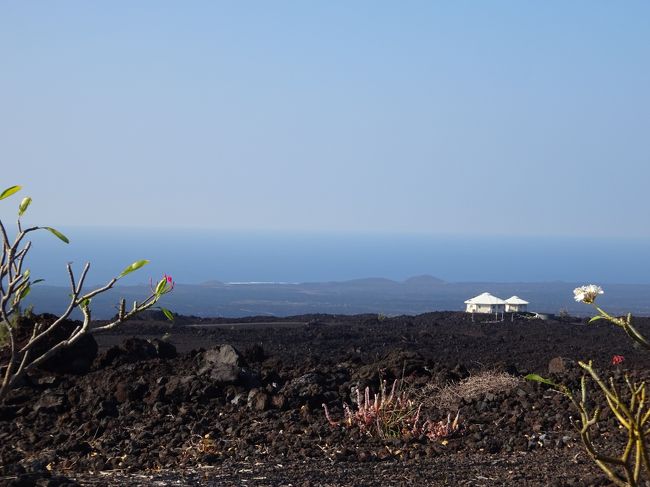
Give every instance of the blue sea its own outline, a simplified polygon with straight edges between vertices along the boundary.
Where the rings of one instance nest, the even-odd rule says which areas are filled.
[[[650,283],[650,240],[565,238],[555,237],[484,237],[417,235],[242,232],[199,229],[153,229],[86,227],[61,227],[62,231],[71,239],[68,246],[44,231],[34,236],[29,265],[35,278],[42,277],[51,285],[67,285],[66,262],[72,262],[77,273],[86,261],[92,262],[87,284],[98,284],[118,274],[126,266],[137,259],[149,259],[151,264],[124,279],[124,284],[140,284],[168,273],[178,282],[190,284],[216,280],[224,282],[300,282],[337,281],[370,277],[381,277],[400,280],[413,276],[427,274],[452,282],[534,282],[551,281],[609,283]]]

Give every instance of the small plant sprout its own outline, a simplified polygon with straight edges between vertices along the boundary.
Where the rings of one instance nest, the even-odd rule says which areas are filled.
[[[650,474],[650,454],[647,443],[650,432],[650,410],[647,398],[645,381],[639,383],[631,381],[628,375],[624,377],[627,390],[623,393],[618,390],[612,378],[607,381],[603,380],[594,368],[592,361],[578,363],[584,372],[579,395],[574,394],[568,387],[553,382],[536,374],[529,374],[526,379],[549,385],[567,397],[580,414],[580,421],[575,425],[587,452],[592,459],[614,484],[621,487],[635,487],[640,485],[642,473]],[[588,394],[587,381],[588,377],[595,383],[621,430],[627,432],[627,440],[622,452],[618,455],[603,452],[597,449],[593,442],[592,433],[598,430],[602,411],[597,407],[592,409]],[[650,345],[644,336],[633,326],[631,313],[624,317],[614,317],[595,304],[596,298],[604,292],[601,287],[592,284],[575,288],[574,293],[575,300],[593,305],[598,313],[588,323],[603,319],[624,330],[627,335],[646,349],[650,349]],[[623,355],[612,355],[611,364],[615,366],[621,365],[625,359]]]
[[[6,363],[0,363],[0,402],[4,399],[13,386],[31,369],[43,363],[62,349],[72,345],[85,335],[113,329],[137,314],[155,305],[161,297],[173,290],[174,284],[172,278],[166,275],[157,284],[148,297],[141,301],[134,302],[132,308],[127,310],[125,300],[120,300],[117,318],[109,323],[91,329],[91,302],[94,297],[113,288],[118,280],[148,264],[149,260],[139,260],[126,267],[122,272],[104,285],[88,292],[84,292],[83,287],[91,265],[86,263],[77,279],[70,263],[66,265],[70,284],[70,298],[64,312],[50,325],[36,321],[29,325],[19,324],[31,327],[26,337],[19,339],[18,328],[21,315],[21,304],[33,286],[43,279],[32,280],[31,271],[25,268],[25,260],[32,243],[26,240],[27,235],[38,230],[46,230],[68,245],[69,239],[57,229],[47,226],[34,226],[23,229],[22,218],[32,203],[31,197],[24,197],[18,206],[17,230],[14,239],[10,238],[5,226],[0,219],[0,244],[2,248],[2,257],[0,261],[0,348],[8,348]],[[67,337],[49,344],[45,351],[36,346],[53,336],[75,309],[79,309],[83,316],[82,324],[78,326]],[[11,186],[0,193],[0,200],[6,199],[21,190],[21,186]],[[173,319],[172,313],[161,308],[169,319]]]
[[[337,421],[332,418],[326,404],[322,405],[327,419],[332,427],[342,426],[346,428],[357,427],[361,433],[384,439],[393,438],[425,438],[432,441],[446,438],[457,432],[461,428],[458,413],[453,420],[449,414],[446,420],[434,421],[430,419],[421,420],[422,404],[411,399],[406,391],[398,389],[398,380],[394,380],[390,393],[386,392],[386,380],[380,383],[380,393],[371,394],[370,388],[366,387],[363,396],[357,387],[356,392],[356,400],[357,408],[355,412],[347,403],[343,404],[344,417],[341,421]]]
[[[175,285],[175,283],[170,275],[164,274],[162,279],[161,279],[154,288],[152,281],[150,281],[152,293],[161,296],[168,293],[172,291]]]
[[[152,294],[157,296],[159,300],[159,298],[166,294],[170,293],[175,287],[175,283],[170,275],[164,274],[163,277],[157,284],[154,289],[153,283],[151,281],[151,288]],[[172,313],[167,308],[160,307],[160,309],[168,320],[174,321],[174,317]]]

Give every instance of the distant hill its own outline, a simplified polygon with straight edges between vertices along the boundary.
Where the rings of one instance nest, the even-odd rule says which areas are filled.
[[[354,290],[365,293],[372,292],[383,292],[396,289],[400,284],[399,282],[384,278],[362,278],[364,279],[359,279],[337,282],[336,281],[324,283],[306,283],[299,285],[321,288],[327,288],[340,290]]]
[[[248,283],[230,284],[215,280],[195,285],[177,284],[173,292],[164,297],[164,306],[180,314],[207,317],[240,317],[254,315],[284,316],[317,313],[342,314],[382,313],[389,315],[422,313],[427,311],[464,310],[464,300],[486,291],[503,298],[518,295],[531,303],[529,309],[539,312],[557,313],[562,310],[579,315],[589,315],[592,309],[574,301],[572,291],[579,283],[552,282],[534,283],[445,282],[432,276],[414,276],[402,282],[381,278],[370,278],[339,282],[285,284],[281,283]],[[605,284],[605,295],[598,299],[612,313],[619,314],[630,312],[639,315],[650,315],[650,285]],[[128,303],[146,297],[150,291],[149,286],[118,287],[93,299],[93,316],[98,319],[114,316],[119,298],[124,297]],[[34,286],[28,300],[38,312],[61,313],[64,309],[69,290],[62,287]]]
[[[404,286],[412,288],[426,288],[439,286],[445,284],[445,281],[435,277],[428,275],[419,275],[421,276],[416,276],[406,279],[403,283]]]

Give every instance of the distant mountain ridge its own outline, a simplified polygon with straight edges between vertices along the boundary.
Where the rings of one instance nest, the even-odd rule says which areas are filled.
[[[445,281],[436,277],[429,275],[419,275],[406,279],[403,283],[410,286],[434,286],[441,285],[445,284]]]
[[[207,317],[240,317],[254,315],[285,316],[316,313],[345,314],[380,313],[391,315],[406,314],[418,314],[430,311],[464,311],[464,300],[487,291],[504,299],[516,295],[530,302],[529,310],[555,314],[562,310],[578,315],[588,315],[592,310],[583,304],[574,302],[572,290],[583,283],[549,282],[535,282],[531,283],[447,282],[427,274],[409,278],[401,282],[383,278],[368,278],[337,282],[283,283],[247,283],[231,284],[213,280],[199,284],[177,284],[173,292],[164,297],[164,306],[180,314]],[[650,315],[650,285],[609,284],[605,286],[605,295],[599,298],[601,304],[614,314],[632,313],[639,315]],[[149,285],[119,286],[93,299],[93,316],[98,319],[114,316],[119,298],[123,297],[129,302],[146,297],[150,291]],[[64,287],[46,286],[34,286],[28,300],[38,312],[62,313],[70,290]]]

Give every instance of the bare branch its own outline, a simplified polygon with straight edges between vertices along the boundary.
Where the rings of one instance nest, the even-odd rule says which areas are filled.
[[[70,263],[66,265],[71,282],[72,295],[69,303],[63,314],[57,319],[46,329],[30,340],[21,348],[20,352],[23,353],[45,337],[52,333],[59,325],[69,317],[74,308],[78,306],[77,297],[78,297],[78,293],[74,286],[74,276]],[[79,281],[79,286],[82,285],[91,264],[86,263]]]
[[[107,291],[112,288],[117,281],[117,280],[118,279],[114,278],[110,281],[104,286],[88,293],[84,295],[79,299],[81,300],[90,299],[97,295]]]
[[[2,241],[4,248],[9,248],[10,246],[10,242],[6,230],[1,220],[0,222],[0,234],[2,237]]]
[[[72,345],[85,335],[87,334],[91,318],[91,314],[88,307],[81,307],[81,310],[84,316],[84,320],[81,326],[77,327],[71,334],[69,338],[58,343],[33,360],[25,368],[25,372],[39,365],[57,353],[61,349]]]
[[[24,263],[32,244],[28,241],[21,250],[18,250],[29,233],[43,228],[52,230],[48,227],[40,227],[36,226],[23,229],[21,219],[17,218],[17,232],[12,243],[3,224],[0,220],[0,240],[2,248],[2,256],[0,260],[0,329],[6,330],[10,352],[8,362],[2,371],[3,377],[0,386],[0,402],[4,399],[12,386],[29,370],[41,364],[64,348],[71,346],[89,333],[111,329],[115,327],[156,303],[162,294],[153,294],[140,303],[134,302],[132,311],[126,312],[125,300],[121,300],[117,320],[94,330],[90,330],[91,318],[90,299],[113,288],[118,278],[113,278],[103,286],[82,295],[83,287],[91,265],[86,263],[77,281],[70,263],[66,267],[69,277],[71,293],[70,299],[64,312],[50,324],[43,322],[32,322],[31,337],[24,343],[18,344],[16,334],[12,322],[16,317],[21,300],[25,295],[30,282],[30,275],[24,269]],[[70,315],[75,308],[79,308],[83,315],[83,323],[74,328],[65,339],[48,343],[45,352],[36,352],[36,345],[57,330]]]
[[[24,260],[31,247],[32,243],[28,242],[22,250],[17,254],[16,253],[16,258],[18,262],[17,268],[17,272],[19,275],[22,271],[22,268]]]
[[[113,329],[134,316],[139,313],[149,308],[157,302],[157,296],[153,293],[138,306],[136,301],[134,304],[134,308],[132,310],[120,317],[120,312],[118,312],[118,318],[112,322],[108,324],[95,328],[92,331],[96,333],[102,332]]]
[[[6,328],[10,344],[10,356],[0,390],[0,398],[10,385],[12,374],[12,369],[16,361],[17,356],[16,353],[16,347],[14,334],[10,324],[9,317],[4,308],[4,302],[3,306],[0,310],[3,319],[2,323]]]

